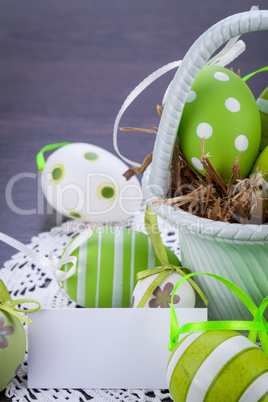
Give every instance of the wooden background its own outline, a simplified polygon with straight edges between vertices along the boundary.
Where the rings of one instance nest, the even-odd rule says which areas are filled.
[[[33,1],[27,0],[0,0],[0,7],[0,230],[27,244],[33,236],[48,230],[57,224],[55,215],[44,202],[39,184],[35,159],[36,153],[45,145],[58,142],[88,142],[102,147],[114,153],[112,142],[112,131],[115,118],[124,100],[131,90],[150,73],[167,63],[182,58],[190,46],[205,30],[218,21],[234,13],[248,11],[253,4],[251,0],[205,0],[59,0]],[[136,100],[124,117],[121,125],[151,128],[158,125],[158,116],[155,109],[156,104],[161,102],[163,94],[175,72],[171,72],[154,84]],[[267,64],[267,32],[244,35],[247,51],[232,65],[235,69],[240,66],[243,76]],[[154,134],[120,133],[120,150],[134,160],[141,161],[145,155],[153,150]],[[22,173],[28,173],[30,177],[18,180],[13,187],[12,203],[24,211],[37,209],[40,211],[29,214],[18,214],[12,210],[11,200],[6,199],[6,188],[12,177]],[[250,79],[249,85],[256,97],[267,84],[267,72]],[[0,247],[0,267],[15,251],[1,242]],[[267,1],[259,0],[260,9],[267,8]]]
[[[204,1],[190,0],[186,1],[172,0],[90,0],[50,0],[33,2],[29,0],[0,0],[0,7],[0,230],[26,243],[31,241],[31,237],[56,225],[56,217],[43,201],[40,189],[35,161],[36,153],[45,145],[62,141],[92,143],[113,152],[112,133],[114,120],[125,98],[136,85],[154,70],[167,63],[182,58],[195,39],[214,23],[231,14],[249,9],[253,2],[246,0]],[[171,72],[156,82],[136,100],[124,117],[122,125],[150,128],[159,124],[155,106],[161,100],[166,87],[175,73]],[[267,64],[267,32],[244,35],[248,50],[232,65],[240,67],[244,75]],[[125,155],[139,161],[153,149],[154,134],[120,133],[120,148]],[[12,203],[25,212],[18,215],[5,194],[8,182],[17,174],[28,173],[29,177],[18,180],[13,186]],[[267,72],[251,79],[249,83],[256,97],[267,83]],[[15,252],[6,245],[0,243],[0,266]],[[260,2],[260,7],[264,9],[265,1]]]

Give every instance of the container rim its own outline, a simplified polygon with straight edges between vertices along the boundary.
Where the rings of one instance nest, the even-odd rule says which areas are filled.
[[[164,199],[165,197],[156,196],[156,195],[152,190],[149,182],[151,170],[151,166],[149,166],[143,174],[142,183],[142,188],[146,204],[150,205],[153,210],[165,221],[177,228],[182,232],[194,234],[209,238],[216,237],[223,240],[231,240],[237,242],[237,241],[264,242],[268,244],[268,225],[264,224],[259,225],[253,224],[245,224],[222,222],[196,216],[179,208],[175,212],[172,205],[153,206],[152,203],[155,200]]]

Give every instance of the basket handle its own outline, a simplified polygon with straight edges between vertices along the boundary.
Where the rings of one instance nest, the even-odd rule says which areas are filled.
[[[183,60],[180,67],[176,73],[169,90],[165,106],[160,123],[155,143],[153,155],[152,166],[149,182],[149,186],[151,191],[158,196],[163,197],[167,194],[170,180],[170,169],[174,145],[177,137],[177,133],[186,99],[197,76],[201,69],[214,52],[223,44],[232,38],[245,33],[264,30],[268,29],[268,10],[252,10],[252,11],[235,14],[217,23],[200,36],[188,51]]]

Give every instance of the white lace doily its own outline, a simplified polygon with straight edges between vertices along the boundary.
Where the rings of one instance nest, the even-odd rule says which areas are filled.
[[[37,401],[41,402],[58,401],[65,401],[80,402],[92,400],[97,401],[144,401],[148,402],[171,401],[171,397],[168,390],[133,390],[119,389],[115,390],[71,389],[27,389],[27,352],[21,369],[18,374],[7,387],[5,395],[15,401]],[[52,273],[45,270],[33,264],[30,259],[21,253],[17,253],[8,261],[4,265],[3,269],[0,270],[0,276],[7,287],[13,299],[26,298],[33,298],[38,300],[41,304],[43,308],[74,308],[78,306],[63,294],[54,278]],[[61,257],[63,250],[73,237],[84,229],[84,225],[74,221],[67,221],[60,226],[52,228],[50,232],[41,233],[37,237],[33,237],[29,247],[34,249],[47,257],[52,250],[57,257]],[[177,230],[158,218],[159,227],[163,242],[179,256],[179,240]],[[126,222],[124,226],[146,233],[144,225],[144,211],[143,211]],[[27,326],[25,328],[27,334]]]

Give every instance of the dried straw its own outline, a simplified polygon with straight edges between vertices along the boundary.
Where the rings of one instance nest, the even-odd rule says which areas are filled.
[[[205,138],[203,138],[201,145],[201,161],[206,172],[204,177],[193,168],[184,158],[177,145],[175,145],[173,155],[171,169],[171,185],[168,193],[169,197],[165,199],[154,201],[152,205],[173,205],[175,210],[179,208],[198,216],[214,220],[232,223],[253,224],[268,224],[268,198],[261,198],[261,192],[259,188],[258,181],[267,174],[257,178],[257,170],[252,178],[248,178],[242,179],[239,163],[242,153],[234,161],[230,172],[231,174],[229,182],[226,184],[211,163],[209,154],[204,155],[204,148]],[[140,168],[133,167],[124,174],[127,180],[137,173],[142,174],[152,161],[153,152],[144,159]],[[157,133],[155,130],[128,128],[124,131],[140,131]],[[157,106],[158,113],[161,117],[162,112],[162,108]]]

